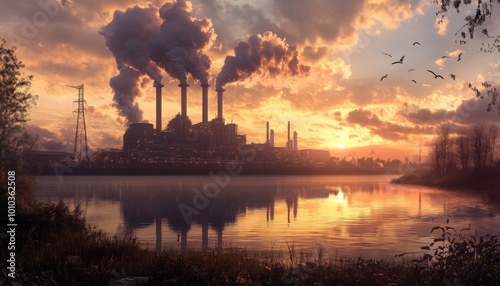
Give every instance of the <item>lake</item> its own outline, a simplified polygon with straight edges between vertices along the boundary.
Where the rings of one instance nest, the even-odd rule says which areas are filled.
[[[429,233],[432,227],[446,224],[446,219],[451,220],[449,225],[459,229],[470,225],[480,233],[500,234],[500,205],[473,191],[452,191],[426,187],[392,184],[388,182],[395,176],[236,176],[232,177],[188,176],[61,176],[42,176],[37,179],[37,198],[43,201],[64,201],[72,208],[79,203],[87,223],[110,234],[137,238],[143,246],[152,249],[209,249],[219,245],[246,248],[250,250],[281,250],[287,252],[287,245],[315,254],[319,245],[323,248],[326,257],[348,257],[383,258],[406,252],[411,256],[423,253],[420,247],[429,243],[438,235]]]

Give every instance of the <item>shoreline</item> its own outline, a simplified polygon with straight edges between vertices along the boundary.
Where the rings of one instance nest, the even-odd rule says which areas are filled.
[[[302,175],[306,176],[329,175],[388,175],[392,176],[401,174],[398,170],[372,169],[343,169],[328,167],[298,167],[278,168],[254,167],[242,166],[241,170],[224,168],[220,165],[213,168],[201,168],[197,169],[185,168],[147,168],[143,167],[129,168],[87,168],[75,167],[62,173],[50,167],[44,167],[39,173],[34,175],[46,176],[55,175],[64,175],[85,176],[89,175],[96,176],[184,176],[205,176],[218,173],[223,172],[240,176],[291,176]]]
[[[500,195],[500,178],[497,173],[491,171],[473,172],[465,174],[461,173],[453,173],[442,175],[437,174],[431,171],[426,171],[422,170],[403,175],[390,181],[390,182],[395,184],[412,185],[441,188],[451,190],[469,190],[480,191],[486,193],[496,193]]]

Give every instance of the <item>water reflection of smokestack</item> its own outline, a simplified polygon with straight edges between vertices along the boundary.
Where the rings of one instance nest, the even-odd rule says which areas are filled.
[[[288,223],[290,223],[290,216],[291,206],[293,203],[293,198],[288,194],[286,198],[287,213]]]
[[[219,227],[216,229],[217,235],[217,242],[218,240],[217,244],[220,249],[222,247],[223,239],[223,227]]]
[[[187,249],[187,229],[185,228],[184,227],[181,233],[181,250],[184,251]]]
[[[163,85],[155,80],[153,85],[156,89],[156,128],[158,132],[161,132],[162,128],[162,87],[164,87]]]
[[[202,251],[204,251],[208,250],[208,230],[209,228],[208,219],[203,219],[202,226]]]
[[[266,210],[266,220],[268,223],[269,219],[270,211],[270,207],[268,203]]]
[[[267,203],[266,212],[266,217],[267,221],[271,220],[272,222],[274,219],[274,198],[273,201]]]
[[[420,219],[421,215],[421,192],[419,192],[419,209],[418,216]]]
[[[156,214],[155,220],[156,224],[156,251],[161,251],[162,239],[162,219],[160,215]]]
[[[274,198],[272,202],[271,202],[270,217],[271,221],[275,220],[274,219],[274,211],[275,205]]]
[[[298,210],[298,196],[297,193],[294,197],[293,206],[293,211],[294,219],[295,221],[297,216]]]
[[[222,119],[223,117],[223,93],[225,90],[221,88],[216,90],[217,91],[218,105],[218,112],[217,117],[218,119]]]
[[[183,116],[187,116],[187,88],[189,85],[185,83],[182,83],[177,86],[181,87],[181,115]]]
[[[203,123],[207,123],[208,121],[208,89],[209,85],[207,84],[203,84],[201,85],[202,89],[202,121]]]

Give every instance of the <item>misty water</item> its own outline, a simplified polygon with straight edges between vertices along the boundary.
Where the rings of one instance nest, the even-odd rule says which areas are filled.
[[[425,187],[390,184],[389,180],[395,176],[243,176],[231,177],[218,194],[215,180],[208,176],[62,176],[43,176],[38,179],[37,196],[39,200],[55,202],[62,200],[72,208],[79,203],[88,224],[108,233],[137,238],[143,246],[152,249],[201,249],[212,248],[218,245],[246,248],[250,250],[278,250],[287,251],[287,244],[310,253],[316,253],[319,244],[324,249],[326,257],[389,257],[401,253],[416,255],[422,253],[420,247],[429,243],[438,235],[429,233],[432,227],[445,224],[448,218],[455,228],[466,228],[469,224],[480,233],[500,234],[500,204],[474,191],[452,191]],[[209,196],[202,195],[205,187]]]

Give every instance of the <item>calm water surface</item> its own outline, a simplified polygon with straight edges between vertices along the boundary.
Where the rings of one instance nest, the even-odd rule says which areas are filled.
[[[161,177],[127,176],[63,176],[61,183],[56,176],[43,176],[38,179],[37,196],[42,201],[57,201],[61,199],[72,207],[80,203],[87,223],[111,234],[135,236],[143,245],[153,249],[172,248],[206,249],[219,245],[241,247],[258,250],[287,250],[287,242],[300,249],[313,253],[318,245],[322,246],[327,256],[372,257],[386,257],[405,252],[416,255],[421,253],[420,247],[429,243],[436,235],[429,233],[432,227],[445,224],[449,217],[451,226],[459,228],[467,227],[469,223],[481,233],[500,234],[500,204],[471,191],[454,192],[433,188],[389,184],[390,176],[242,176],[230,178],[227,185],[221,187],[218,195],[215,181],[208,176],[167,176]],[[209,191],[209,197],[201,196],[205,187]]]

